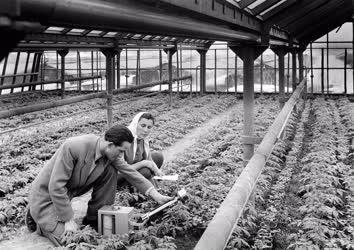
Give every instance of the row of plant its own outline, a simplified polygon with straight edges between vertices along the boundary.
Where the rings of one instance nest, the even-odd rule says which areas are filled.
[[[297,131],[299,122],[302,114],[302,108],[292,114],[289,119],[288,124],[285,129],[283,139],[279,139],[275,145],[267,161],[265,168],[258,181],[256,189],[244,211],[242,216],[232,235],[228,244],[227,249],[274,249],[273,243],[275,234],[277,231],[279,220],[277,212],[279,205],[285,196],[284,189],[291,175],[291,168],[287,168],[285,163],[288,157],[293,154],[292,150],[295,144],[299,144]]]
[[[168,195],[175,195],[180,188],[187,188],[188,198],[162,213],[152,217],[144,229],[134,231],[127,240],[119,242],[129,245],[129,249],[189,249],[193,248],[200,235],[206,227],[242,169],[242,157],[240,135],[242,128],[242,105],[239,103],[233,107],[233,112],[226,116],[202,135],[192,146],[176,156],[174,160],[168,163],[163,170],[167,173],[179,173],[179,183],[159,183],[160,191]],[[132,192],[131,188],[124,187],[117,193],[116,202],[121,205],[137,207],[137,212],[142,214],[155,208],[157,204],[136,192]],[[101,238],[97,235],[87,240],[83,239],[82,235],[87,233],[87,231],[75,234],[66,242],[71,249],[92,244],[89,249],[104,249],[102,243],[97,243]],[[272,108],[278,105],[271,100],[263,99],[258,101],[256,108],[256,114],[262,113],[265,106]],[[262,127],[256,126],[256,130],[264,130],[263,126],[271,123],[277,109],[273,108],[274,112],[271,116],[261,117],[259,114],[255,124],[262,123]],[[153,145],[153,149],[160,149],[159,145]],[[159,134],[159,130],[155,133],[152,137]],[[94,233],[88,233],[91,237]],[[116,237],[110,240],[116,241]]]
[[[30,91],[20,92],[9,94],[5,94],[0,95],[0,110],[3,110],[18,107],[49,101],[60,100],[61,98],[61,90],[50,90],[42,91],[38,90],[36,91]],[[79,94],[79,92],[75,91],[67,91],[69,92],[65,92],[66,96],[74,96]]]
[[[183,187],[188,191],[188,198],[169,209],[162,214],[151,218],[151,222],[145,229],[135,232],[131,235],[129,244],[142,247],[141,249],[153,249],[154,245],[149,243],[159,239],[159,243],[170,244],[172,239],[165,236],[174,237],[177,249],[192,249],[206,227],[242,170],[242,153],[240,139],[240,134],[242,131],[242,123],[240,122],[242,115],[241,105],[238,105],[230,116],[211,129],[197,140],[193,147],[176,156],[176,159],[168,163],[164,170],[168,173],[179,173],[180,179],[177,184],[163,183],[161,190],[169,195],[175,195],[177,191]],[[152,210],[155,206],[154,202],[145,199],[136,193],[131,193],[128,188],[118,193],[117,198],[117,203],[137,207],[138,213],[144,213]],[[275,104],[270,100],[257,107],[257,114],[261,113],[264,106],[273,107]],[[258,124],[260,119],[265,124],[269,126],[275,114],[273,112],[272,116],[259,117]],[[263,130],[263,127],[256,126],[257,130]]]
[[[311,138],[308,145],[308,150],[301,160],[300,174],[298,174],[300,186],[297,193],[301,200],[302,204],[297,211],[301,217],[297,223],[299,230],[296,235],[294,234],[288,249],[310,248],[313,249],[353,249],[354,232],[351,220],[353,219],[348,214],[349,205],[348,198],[354,195],[349,187],[348,180],[353,178],[351,168],[352,166],[346,164],[346,159],[349,152],[349,147],[347,139],[345,136],[347,128],[342,122],[337,108],[333,100],[316,99],[313,104],[312,110],[315,121],[312,125],[310,134]]]
[[[77,123],[71,124],[64,127],[59,126],[57,132],[51,126],[49,131],[45,131],[44,135],[40,133],[33,135],[17,136],[18,142],[2,146],[2,158],[0,162],[3,167],[1,174],[2,178],[0,182],[0,196],[4,196],[22,187],[27,183],[32,181],[37,171],[41,168],[43,163],[52,156],[61,140],[65,139],[70,136],[85,133],[91,133],[90,128],[103,130],[95,124],[106,122],[97,115],[94,117],[88,117],[89,121],[93,126],[86,128],[87,124]],[[181,101],[175,109],[166,112],[172,116],[170,120],[163,119],[157,123],[158,128],[167,131],[164,133],[160,133],[157,137],[159,143],[164,146],[168,146],[183,135],[189,129],[195,127],[209,116],[225,109],[234,102],[232,98],[224,96],[211,105],[208,98],[204,98],[200,101],[193,101],[189,100]],[[145,99],[135,103],[135,110],[130,107],[124,107],[127,110],[119,109],[124,124],[127,124],[141,104],[142,105],[156,115],[169,109],[168,104],[157,106],[151,99]],[[185,106],[180,106],[181,104],[185,105],[189,108],[194,108],[194,111],[205,115],[198,117],[193,116],[193,114],[185,112]],[[173,121],[180,122],[184,125],[176,127]],[[184,115],[176,116],[180,111]],[[173,136],[166,135],[166,133],[173,133]],[[126,112],[130,112],[129,116]],[[103,118],[106,114],[102,114]],[[6,151],[7,147],[10,150]],[[15,136],[11,138],[13,140]]]
[[[103,113],[106,106],[106,99],[98,99],[97,98],[80,102],[44,110],[10,117],[6,119],[0,119],[0,128],[3,132],[9,130],[23,126],[27,126],[36,123],[45,123],[45,122],[57,119],[65,118],[76,115],[77,113],[80,115],[82,114],[79,112],[88,111],[92,109],[101,109]],[[119,103],[119,102],[139,97],[142,94],[136,93],[137,94],[130,93],[125,94],[121,94],[113,96],[113,103]],[[45,102],[57,101],[57,98],[53,99],[45,99]],[[96,113],[100,111],[95,110]],[[41,103],[39,102],[34,104]]]
[[[137,112],[144,110],[148,110],[156,116],[156,128],[157,134],[166,134],[168,131],[170,137],[168,142],[161,141],[161,147],[171,145],[174,141],[181,137],[190,129],[200,125],[200,123],[225,110],[236,101],[233,96],[222,96],[218,97],[210,96],[205,96],[200,98],[188,99],[184,99],[174,103],[174,109],[170,109],[167,104],[161,105],[164,100],[169,98],[166,96],[160,96],[152,99],[147,98],[138,102],[130,103],[129,106],[122,107],[119,109],[121,117],[115,117],[116,122],[119,118],[120,123],[127,124]],[[89,117],[89,118],[89,124],[83,124],[80,120],[79,125],[73,124],[69,126],[50,130],[46,128],[41,128],[41,133],[31,135],[26,138],[26,134],[15,134],[16,141],[10,145],[4,144],[3,152],[4,159],[1,159],[1,164],[9,165],[10,160],[14,163],[23,162],[22,166],[28,167],[32,170],[23,169],[31,177],[26,180],[28,184],[31,180],[44,164],[45,160],[50,158],[62,141],[68,137],[85,133],[92,133],[101,134],[105,127],[100,125],[105,122],[99,116]],[[23,224],[23,214],[30,185],[26,185],[18,190],[11,190],[0,203],[0,223],[7,224],[11,230],[15,224]],[[173,114],[180,113],[178,117],[174,116],[173,119],[159,120],[160,116],[168,115],[169,113]],[[15,173],[8,172],[3,176],[8,176],[13,186],[16,179]],[[200,115],[196,116],[186,110],[192,110]],[[38,158],[39,154],[47,156]],[[16,171],[22,176],[21,170]],[[2,183],[4,187],[7,184]]]

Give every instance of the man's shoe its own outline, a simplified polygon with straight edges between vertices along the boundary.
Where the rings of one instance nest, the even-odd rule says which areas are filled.
[[[25,223],[28,229],[31,233],[36,231],[37,229],[37,225],[33,218],[32,217],[30,211],[30,209],[28,208],[25,215]]]
[[[82,223],[83,227],[87,225],[88,225],[94,229],[96,231],[98,231],[98,223],[97,218],[95,219],[89,219],[85,216],[82,221]]]

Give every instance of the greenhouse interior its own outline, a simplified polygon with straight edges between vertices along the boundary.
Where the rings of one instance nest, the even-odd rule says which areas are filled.
[[[346,0],[120,0],[1,0],[0,8],[0,90],[0,250],[31,249],[179,249],[183,250],[260,249],[264,250],[299,249],[354,249],[354,70],[353,61],[354,39],[354,2]],[[124,131],[126,139],[111,139]],[[86,149],[90,143],[94,149]]]

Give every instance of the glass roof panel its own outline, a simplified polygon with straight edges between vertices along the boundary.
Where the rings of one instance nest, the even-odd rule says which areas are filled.
[[[93,30],[91,31],[86,35],[89,36],[97,36],[103,31]]]
[[[258,0],[247,7],[250,9],[253,9],[254,8],[260,4],[266,1],[267,0]]]
[[[115,37],[117,34],[117,32],[109,32],[102,37]]]
[[[83,31],[84,33],[85,29],[72,29],[66,34],[73,35],[81,35],[82,33]]]
[[[134,39],[139,39],[143,36],[140,34],[136,34],[131,38]]]
[[[48,33],[59,33],[65,29],[66,28],[60,27],[50,26],[52,27],[49,27],[43,32]]]
[[[154,36],[150,35],[145,35],[147,36],[143,37],[143,40],[148,40],[152,37]]]
[[[261,13],[260,14],[261,16],[273,9],[283,3],[287,1],[288,0],[283,0],[273,5],[272,6]]]

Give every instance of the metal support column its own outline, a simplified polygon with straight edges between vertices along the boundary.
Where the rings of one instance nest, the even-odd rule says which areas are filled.
[[[59,79],[59,56],[57,50],[56,53],[56,79]],[[59,88],[59,83],[57,83],[57,87],[56,90],[60,89]]]
[[[275,53],[274,55],[274,93],[278,92],[277,91],[276,87],[277,79],[277,67],[276,62],[277,58]]]
[[[214,49],[214,86],[215,94],[217,94],[217,51],[218,50]]]
[[[115,51],[113,50],[102,50],[102,53],[105,55],[106,59],[106,81],[107,101],[107,117],[108,125],[109,129],[112,125],[113,113],[112,103],[113,105],[113,94],[112,94],[114,86],[114,76],[115,70],[114,72],[115,59],[114,61]]]
[[[40,61],[40,81],[43,82],[45,78],[45,55],[43,52],[43,54]],[[44,89],[44,84],[41,84],[41,91],[45,90]]]
[[[206,56],[207,50],[197,50],[200,55],[200,93],[201,95],[205,94],[206,90]]]
[[[230,49],[234,51],[243,61],[243,100],[244,114],[243,121],[244,119],[243,134],[243,157],[244,165],[247,165],[248,161],[250,160],[254,153],[254,146],[255,142],[254,131],[254,60],[267,48],[261,47],[246,45],[241,46],[243,47],[234,46],[230,46]]]
[[[303,59],[303,53],[305,50],[305,48],[301,47],[298,52],[299,64],[299,82],[303,81],[304,76],[303,72],[304,74],[303,68],[304,70]],[[306,100],[307,94],[307,81],[305,81],[305,87],[303,93],[303,94]]]
[[[140,84],[140,49],[138,49],[137,52],[136,68],[136,85],[139,86]]]
[[[177,78],[179,78],[179,52],[177,48],[176,53],[176,62],[177,70],[176,72]],[[179,97],[179,91],[180,83],[179,79],[177,82],[177,94]]]
[[[125,69],[126,75],[125,73],[126,85],[126,89],[128,86],[128,79],[129,75],[128,66],[128,51],[126,48],[125,53],[125,67],[126,71]]]
[[[91,76],[95,75],[94,74],[94,53],[95,52],[91,51]],[[93,78],[92,80],[92,87],[94,93],[95,90],[95,83]]]
[[[3,64],[2,75],[5,75],[6,74],[6,70],[8,61],[8,57],[10,54],[7,56],[6,56]],[[5,78],[1,78],[0,81],[0,86],[4,85],[4,82]],[[0,96],[2,92],[2,91],[0,88]]]
[[[29,52],[27,52],[26,60],[25,65],[24,74],[28,73],[28,67],[30,56],[31,53]],[[24,75],[23,78],[22,83],[25,83],[26,81],[26,75]],[[21,90],[22,93],[24,91],[24,87],[22,87]],[[57,78],[58,80],[58,77]]]
[[[33,75],[33,80],[34,82],[38,81],[38,78],[40,66],[41,60],[43,53],[44,52],[39,52],[36,54],[38,54],[36,59],[35,61],[35,65],[34,72],[37,74]],[[36,85],[35,85],[33,86],[32,87],[32,91],[36,90]]]
[[[226,67],[227,65],[226,72],[226,81],[227,91],[225,92],[229,93],[229,50],[227,47],[227,63]]]
[[[310,56],[311,72],[311,76],[310,74],[311,80],[311,95],[313,95],[313,76],[314,78],[313,71],[313,52],[312,43],[310,43]]]
[[[327,94],[329,94],[329,36],[327,32],[326,39],[326,68],[327,84]]]
[[[279,59],[279,100],[280,108],[282,109],[285,103],[285,72],[284,59],[287,52],[286,48],[280,47],[274,47],[272,49]]]
[[[163,77],[163,73],[162,58],[162,51],[160,48],[159,53],[159,80],[162,81]],[[160,86],[160,92],[161,90],[161,84]]]
[[[20,55],[20,52],[17,52],[15,64],[13,75],[14,75],[12,81],[12,85],[16,83],[16,76],[18,68]],[[13,93],[14,89],[12,87],[10,93]]]
[[[115,87],[115,89],[120,89],[121,87],[121,80],[120,82],[121,71],[120,62],[122,49],[118,48],[114,51],[116,51],[116,69],[117,79],[117,83]]]
[[[263,54],[261,54],[260,61],[260,93],[263,94]]]
[[[63,100],[65,93],[65,57],[68,53],[70,51],[66,50],[60,50],[57,52],[61,58],[61,97]]]
[[[287,56],[287,76],[286,74],[287,78],[287,94],[289,94],[289,90],[290,76],[290,53],[288,53]]]
[[[81,58],[80,53],[81,52],[77,51],[77,69],[78,77],[81,78]],[[83,81],[79,80],[78,85],[78,89],[80,94],[81,94],[82,88],[82,82]]]
[[[238,69],[237,62],[237,55],[235,52],[235,80],[234,78],[235,82],[235,97],[237,94],[237,87],[238,83],[237,80],[238,82],[237,73]]]
[[[303,73],[303,54],[304,50],[300,49],[302,50],[299,50],[298,54],[299,62],[299,82],[301,82],[302,81],[304,76]]]
[[[347,94],[347,49],[345,49],[344,60],[344,93]]]
[[[324,48],[321,48],[321,91],[323,97],[324,95]]]
[[[168,58],[168,72],[169,90],[169,106],[171,106],[172,102],[172,86],[173,80],[172,82],[173,76],[173,70],[172,63],[173,55],[177,50],[177,48],[175,47],[172,48],[164,50],[167,54]]]
[[[292,55],[292,91],[294,92],[296,88],[297,83],[296,74],[297,76],[296,71],[296,51],[294,48],[291,53]]]

